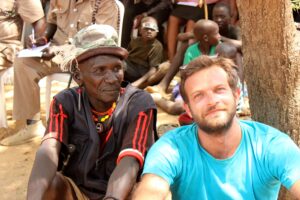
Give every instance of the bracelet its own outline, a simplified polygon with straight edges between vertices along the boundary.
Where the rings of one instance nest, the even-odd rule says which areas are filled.
[[[115,200],[119,200],[119,199],[112,196],[107,196],[102,199],[103,200],[110,200],[108,199]]]

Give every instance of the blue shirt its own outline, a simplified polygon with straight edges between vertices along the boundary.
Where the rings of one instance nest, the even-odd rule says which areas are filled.
[[[221,160],[215,158],[202,148],[198,141],[197,128],[195,124],[178,128],[167,133],[158,140],[151,148],[146,158],[143,174],[149,173],[158,175],[164,179],[169,183],[173,199],[205,199],[209,200],[220,199],[260,199],[264,200],[277,198],[281,182],[288,190],[298,180],[300,180],[300,150],[294,142],[285,134],[274,128],[257,122],[249,121],[240,121],[240,125],[242,130],[242,139],[234,155],[227,159]]]

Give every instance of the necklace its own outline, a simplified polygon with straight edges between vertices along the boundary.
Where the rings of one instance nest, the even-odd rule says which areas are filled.
[[[96,128],[98,133],[102,133],[104,130],[104,125],[105,125],[107,120],[110,119],[110,118],[116,107],[116,103],[115,101],[112,105],[112,107],[108,110],[104,112],[98,112],[94,110],[92,110],[92,114],[94,122],[95,122]]]

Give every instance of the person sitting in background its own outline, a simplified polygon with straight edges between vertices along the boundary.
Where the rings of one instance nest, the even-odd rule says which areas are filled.
[[[217,24],[213,21],[209,20],[202,20],[204,19],[197,21],[193,30],[193,34],[195,39],[196,39],[196,43],[193,44],[188,47],[185,53],[184,58],[183,65],[187,65],[189,62],[202,55],[207,55],[212,56],[216,54],[215,49],[218,44],[219,44],[221,37],[219,33],[219,28]]]
[[[55,96],[52,101],[46,133],[37,152],[28,184],[27,200],[47,199],[126,199],[130,193],[137,179],[139,170],[142,169],[145,155],[157,136],[155,131],[156,123],[156,108],[151,96],[146,92],[123,82],[123,70],[124,60],[128,54],[127,50],[117,46],[118,34],[110,25],[91,25],[78,32],[74,37],[69,53],[64,55],[65,66],[71,71],[73,79],[77,82],[79,87],[66,89]]]
[[[40,0],[25,0],[21,2],[14,0],[10,0],[1,2],[0,7],[0,61],[0,74],[2,70],[4,70],[13,65],[15,56],[18,51],[23,48],[23,44],[21,43],[21,39],[23,23],[27,23],[32,24],[35,33],[38,38],[45,30],[46,22],[42,5]]]
[[[159,65],[163,62],[164,58],[163,53],[163,47],[161,43],[156,39],[158,28],[155,18],[151,17],[146,17],[142,19],[140,28],[141,36],[131,41],[128,47],[129,55],[127,59],[126,59],[125,80],[132,82],[133,85],[140,88],[143,88],[149,85],[156,83],[160,80],[163,75],[161,75],[161,70],[159,70]]]
[[[117,29],[118,27],[118,8],[116,2],[111,0],[83,1],[59,0],[51,0],[47,18],[47,25],[46,30],[39,37],[34,40],[33,45],[40,46],[47,44],[51,40],[50,47],[44,50],[41,58],[36,57],[20,58],[21,57],[15,59],[14,68],[14,88],[13,111],[13,119],[21,121],[26,121],[26,126],[22,128],[19,132],[7,138],[3,141],[1,143],[5,145],[12,145],[21,144],[36,136],[40,136],[44,133],[45,128],[40,118],[40,88],[38,84],[39,80],[46,76],[63,71],[60,69],[61,61],[62,47],[64,45],[68,45],[73,35],[83,28],[91,24],[101,23],[110,25]]]
[[[194,25],[197,21],[201,19],[205,19],[205,13],[204,4],[203,6],[204,1],[202,1],[202,4],[198,4],[201,2],[198,0],[177,0],[175,5],[168,20],[167,35],[168,55],[168,59],[172,62],[174,57],[176,53],[177,45],[177,37],[179,33],[180,26],[184,24],[185,24],[185,32],[187,33],[192,32]],[[206,3],[207,3],[208,11],[207,16],[208,14],[208,19],[212,19],[212,12],[213,6],[220,0],[207,0]]]
[[[238,57],[237,61],[239,66],[241,66],[241,46],[242,44],[240,38],[240,33],[239,29],[235,26],[230,25],[230,10],[227,4],[221,2],[216,4],[213,10],[212,15],[213,20],[218,24],[219,28],[219,32],[221,35],[221,41],[223,40],[230,43],[234,44],[239,51]],[[153,87],[148,87],[147,90],[149,92],[159,92],[163,94],[168,92],[169,85],[171,81],[178,71],[180,66],[182,66],[183,61],[185,52],[188,47],[188,41],[195,38],[192,32],[187,33],[178,35],[178,39],[183,42],[178,50],[171,64],[169,69],[166,74],[160,82],[159,84]]]
[[[180,90],[183,98],[186,112],[195,120],[194,124],[177,128],[163,135],[151,148],[147,156],[141,181],[138,185],[133,195],[133,200],[148,200],[165,199],[170,190],[174,199],[201,199],[205,200],[218,199],[259,199],[270,200],[277,199],[281,184],[291,192],[296,198],[300,199],[300,149],[288,135],[274,128],[259,122],[240,120],[236,117],[236,107],[239,97],[239,91],[237,87],[238,75],[233,62],[225,58],[210,58],[206,56],[202,56],[191,61],[181,73],[181,83]]]
[[[171,0],[121,0],[124,4],[125,10],[123,23],[122,38],[122,42],[121,40],[122,46],[123,48],[127,48],[131,40],[131,33],[133,28],[137,28],[140,27],[140,24],[143,17],[150,16],[156,19],[158,23],[159,32],[158,33],[158,39],[163,45],[164,41],[164,29],[161,25],[168,19],[170,12],[172,8],[172,4]]]

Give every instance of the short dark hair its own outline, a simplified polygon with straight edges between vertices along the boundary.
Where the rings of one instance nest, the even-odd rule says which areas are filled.
[[[237,89],[238,79],[237,67],[231,59],[224,58],[222,57],[212,58],[208,56],[204,55],[203,55],[199,57],[190,62],[187,66],[187,67],[181,70],[181,77],[180,92],[182,97],[185,102],[189,102],[185,89],[185,83],[188,78],[195,73],[201,70],[212,67],[212,66],[216,66],[221,68],[226,72],[228,81],[230,88],[234,91]]]
[[[213,8],[213,10],[219,8],[225,8],[230,16],[231,11],[229,5],[223,2],[218,2],[220,3],[215,4]]]

